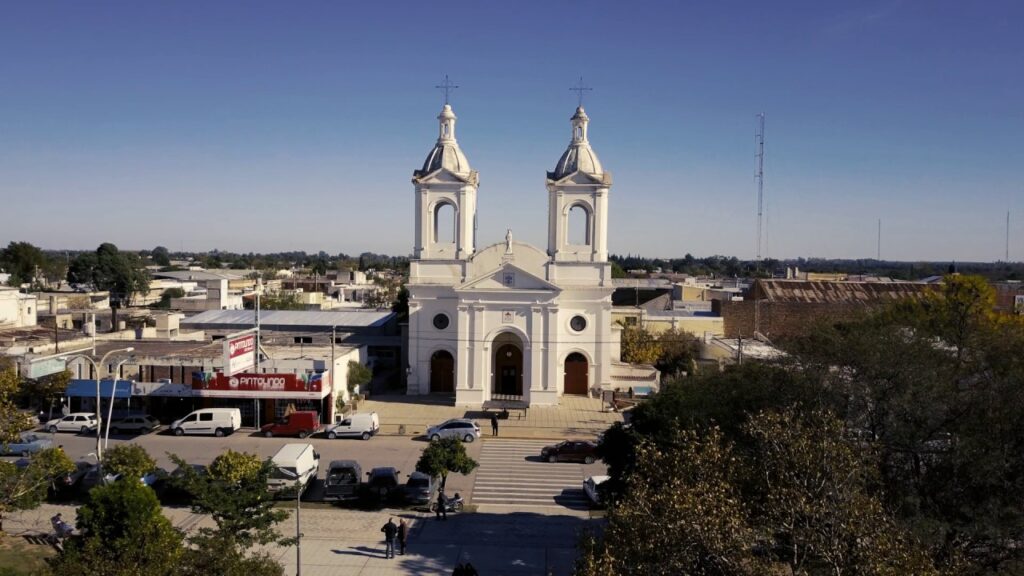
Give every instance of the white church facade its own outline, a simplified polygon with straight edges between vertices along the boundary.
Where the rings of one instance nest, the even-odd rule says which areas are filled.
[[[610,384],[613,361],[618,362],[619,335],[612,325],[612,280],[607,248],[608,199],[613,177],[604,170],[588,141],[588,118],[581,105],[572,117],[572,140],[553,171],[547,173],[548,215],[548,243],[546,251],[513,239],[510,230],[504,242],[478,249],[476,245],[477,174],[454,138],[456,117],[447,103],[439,115],[439,136],[421,169],[414,172],[415,214],[415,250],[410,264],[409,293],[408,394],[454,393],[456,405],[476,406],[491,400],[519,400],[532,406],[557,404],[563,394],[585,395]]]

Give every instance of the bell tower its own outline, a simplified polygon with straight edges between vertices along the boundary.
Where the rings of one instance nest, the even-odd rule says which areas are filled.
[[[546,185],[549,193],[549,213],[548,256],[555,262],[581,262],[602,263],[607,262],[607,222],[608,196],[612,182],[611,173],[603,169],[588,140],[588,129],[589,119],[581,104],[571,119],[572,135],[570,144],[559,160],[554,171],[548,172]]]
[[[471,168],[455,137],[456,117],[450,105],[446,103],[438,116],[439,132],[437,142],[427,157],[421,169],[414,172],[412,181],[415,193],[415,235],[414,258],[422,260],[466,260],[475,250],[476,196],[479,174]]]

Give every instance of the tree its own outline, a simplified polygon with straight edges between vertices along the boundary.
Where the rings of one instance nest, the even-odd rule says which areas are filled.
[[[267,489],[267,480],[274,467],[269,460],[263,461],[257,455],[229,450],[213,460],[205,475],[201,475],[179,457],[172,455],[172,459],[184,472],[184,485],[194,498],[193,506],[198,510],[210,514],[217,525],[217,529],[203,528],[198,533],[207,538],[216,538],[220,542],[230,543],[241,550],[274,542],[286,544],[290,542],[277,532],[276,525],[287,517],[287,512],[274,508],[274,501]]]
[[[453,472],[465,475],[473,471],[479,465],[476,461],[469,457],[461,440],[453,437],[446,437],[436,440],[432,440],[428,446],[424,449],[416,465],[416,470],[422,473],[441,478],[441,490],[444,490],[448,474]]]
[[[607,525],[602,536],[588,535],[584,537],[575,571],[575,576],[611,576],[623,574],[670,574],[759,575],[769,573],[763,560],[753,554],[758,535],[748,524],[746,510],[734,481],[736,470],[736,455],[715,428],[702,435],[692,431],[673,430],[670,450],[645,441],[638,447],[636,468],[629,478],[625,497],[609,509]]]
[[[370,383],[373,375],[371,369],[356,361],[349,361],[348,366],[347,386],[349,393],[353,393],[357,388],[361,389]]]
[[[89,285],[96,290],[109,291],[113,309],[130,305],[135,294],[149,291],[149,277],[137,254],[119,251],[115,244],[105,243],[100,245],[94,253],[84,253],[75,258],[69,267],[68,276],[69,282]]]
[[[160,266],[170,266],[170,255],[168,249],[162,246],[158,246],[149,254],[154,263]]]
[[[60,372],[34,379],[26,379],[22,385],[23,397],[27,397],[31,404],[37,405],[52,415],[54,405],[59,403],[66,390],[72,375],[70,371],[66,370]]]
[[[46,265],[48,260],[43,252],[38,247],[26,242],[15,242],[11,241],[8,246],[0,251],[0,267],[12,275],[8,285],[15,286],[25,283],[32,283],[38,278],[40,269]]]
[[[31,428],[32,420],[30,416],[18,409],[15,399],[19,391],[20,379],[12,361],[8,358],[0,358],[0,443],[5,445],[10,442],[17,441],[21,432]]]
[[[136,444],[121,444],[110,449],[104,454],[103,465],[107,473],[119,475],[124,479],[132,480],[141,478],[156,467],[155,461],[144,448]]]
[[[200,533],[189,537],[189,547],[185,552],[181,565],[175,576],[205,576],[215,574],[221,576],[284,576],[284,567],[266,552],[258,552],[247,556],[245,552],[231,540],[221,536]]]
[[[159,503],[152,489],[138,482],[122,481],[94,488],[90,493],[89,501],[78,510],[77,527],[84,534],[83,538],[66,540],[61,553],[49,561],[54,576],[78,576],[82,574],[102,574],[115,576],[144,574],[162,576],[175,574],[184,550],[182,536],[162,513]]]
[[[692,374],[694,370],[695,361],[699,354],[699,342],[693,335],[673,327],[657,336],[661,352],[655,363],[656,367],[665,375],[674,376],[684,372]]]
[[[175,298],[183,298],[186,294],[182,288],[176,287],[166,289],[162,292],[160,300],[155,305],[154,303],[153,308],[167,310],[171,308],[171,301]]]
[[[3,517],[11,511],[34,509],[42,503],[54,479],[73,470],[74,464],[62,450],[51,448],[39,451],[31,456],[26,466],[20,467],[9,461],[0,461],[0,535],[3,530]]]
[[[409,307],[409,292],[407,287],[404,284],[398,291],[391,308],[397,315],[397,320],[399,323],[408,321]]]
[[[637,326],[624,326],[621,335],[621,358],[624,362],[640,364],[654,364],[661,354],[661,346],[656,338],[644,328]]]
[[[300,302],[296,293],[290,292],[275,292],[263,295],[260,300],[260,308],[266,310],[304,310],[305,306]]]

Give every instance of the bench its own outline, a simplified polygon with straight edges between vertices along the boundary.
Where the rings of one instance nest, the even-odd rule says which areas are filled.
[[[528,413],[529,404],[523,400],[523,396],[509,395],[502,395],[494,394],[490,400],[484,402],[482,407],[485,411],[496,410],[501,410],[504,416],[499,415],[499,418],[508,418],[508,410],[516,410],[518,419],[522,419],[526,417]]]

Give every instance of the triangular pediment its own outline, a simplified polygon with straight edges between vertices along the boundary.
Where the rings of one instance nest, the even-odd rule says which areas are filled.
[[[548,180],[557,185],[610,185],[611,175],[608,171],[600,175],[593,175],[580,171],[576,171],[558,180]]]
[[[459,291],[483,290],[492,291],[499,291],[503,290],[510,291],[520,290],[541,291],[560,291],[559,287],[510,263],[506,263],[500,267],[490,271],[466,282],[455,289]]]
[[[452,172],[444,167],[427,174],[421,175],[417,173],[414,182],[421,184],[457,184],[470,183],[474,181],[477,173],[473,171],[468,174],[460,174]]]

